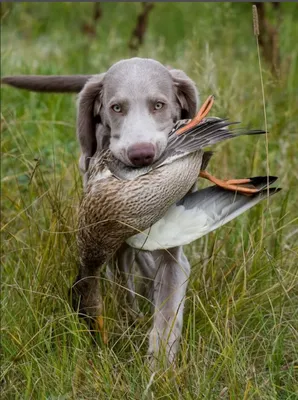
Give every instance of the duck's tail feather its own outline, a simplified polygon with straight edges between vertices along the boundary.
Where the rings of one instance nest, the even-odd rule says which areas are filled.
[[[205,230],[204,235],[212,231],[234,219],[260,202],[264,199],[280,191],[280,188],[269,188],[269,186],[277,180],[277,177],[271,176],[261,176],[250,178],[254,186],[260,190],[258,193],[249,196],[223,189],[217,186],[208,187],[197,192],[187,194],[177,205],[183,205],[186,212],[192,210],[197,210],[198,213],[206,214],[208,222]]]
[[[1,79],[1,84],[6,84],[20,89],[24,89],[37,92],[45,92],[68,93],[79,93],[82,89],[86,83],[93,75],[70,75],[64,76],[30,75],[20,75],[18,76],[6,76]]]
[[[240,122],[230,122],[226,119],[214,118],[209,118],[204,122],[199,124],[193,128],[180,135],[176,135],[177,128],[170,133],[168,140],[168,144],[165,152],[154,165],[154,167],[160,166],[165,162],[167,163],[188,154],[220,142],[240,136],[247,135],[257,135],[267,133],[263,130],[250,130],[241,128],[229,130],[229,126],[238,124]]]
[[[170,208],[161,220],[156,223],[149,229],[141,233],[130,238],[128,242],[131,246],[151,251],[161,249],[165,249],[188,244],[226,224],[266,198],[280,191],[281,189],[268,187],[278,178],[271,176],[251,178],[255,186],[260,189],[259,193],[249,196],[237,193],[215,186],[209,187],[196,192],[187,194],[180,202]]]

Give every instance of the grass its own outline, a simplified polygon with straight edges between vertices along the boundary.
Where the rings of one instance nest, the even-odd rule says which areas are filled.
[[[144,365],[151,314],[138,324],[131,325],[122,305],[121,292],[105,281],[105,313],[110,340],[108,347],[93,344],[85,327],[69,307],[67,291],[76,273],[77,258],[75,241],[76,213],[82,187],[77,165],[79,153],[75,135],[75,96],[30,93],[3,86],[1,99],[2,165],[2,263],[1,382],[3,399],[119,399],[124,397],[134,399],[298,399],[297,312],[298,308],[297,267],[297,243],[298,227],[297,210],[298,148],[297,115],[298,93],[297,50],[298,14],[294,4],[286,3],[281,6],[282,18],[280,33],[282,72],[280,80],[273,78],[263,59],[262,64],[268,130],[268,156],[265,138],[244,138],[219,145],[210,166],[214,175],[239,177],[266,174],[268,162],[271,175],[278,175],[282,192],[215,232],[186,247],[192,270],[187,296],[182,343],[176,368],[151,374]],[[252,30],[251,8],[250,4],[214,3],[157,3],[150,17],[146,41],[136,55],[154,58],[186,71],[197,83],[203,100],[212,92],[216,95],[214,115],[236,119],[253,128],[264,128],[264,112],[256,43]],[[2,26],[2,74],[54,74],[102,72],[117,60],[133,56],[127,45],[140,3],[103,3],[103,18],[97,22],[95,39],[81,33],[80,26],[91,18],[93,4],[89,3],[4,3],[1,10]]]

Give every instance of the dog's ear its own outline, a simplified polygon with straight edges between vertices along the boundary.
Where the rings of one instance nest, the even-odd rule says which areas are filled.
[[[174,83],[176,93],[176,97],[179,105],[181,109],[181,114],[180,118],[183,119],[193,118],[197,111],[198,106],[199,98],[198,92],[195,84],[183,71],[174,69],[170,69],[169,71],[172,76]]]
[[[81,155],[79,165],[82,172],[87,172],[90,160],[90,159],[95,153],[97,148],[96,131],[96,125],[100,123],[100,112],[102,104],[103,79],[105,74],[103,73],[94,76],[88,81],[79,95],[77,107],[77,135],[81,149]]]

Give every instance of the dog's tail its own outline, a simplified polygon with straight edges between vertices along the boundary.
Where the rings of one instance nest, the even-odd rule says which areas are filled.
[[[93,75],[68,75],[64,76],[30,75],[20,75],[18,76],[9,76],[1,78],[1,83],[9,85],[20,89],[24,89],[37,92],[45,92],[68,93],[79,93],[82,89],[86,83]]]

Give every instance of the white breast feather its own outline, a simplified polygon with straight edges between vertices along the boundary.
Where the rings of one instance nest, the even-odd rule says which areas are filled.
[[[208,232],[213,221],[211,217],[207,215],[204,211],[196,207],[186,210],[183,205],[177,206],[176,205],[171,207],[162,219],[161,219],[150,228],[141,233],[135,235],[128,239],[127,243],[133,247],[151,251],[158,249],[169,248],[187,244],[204,235]]]

